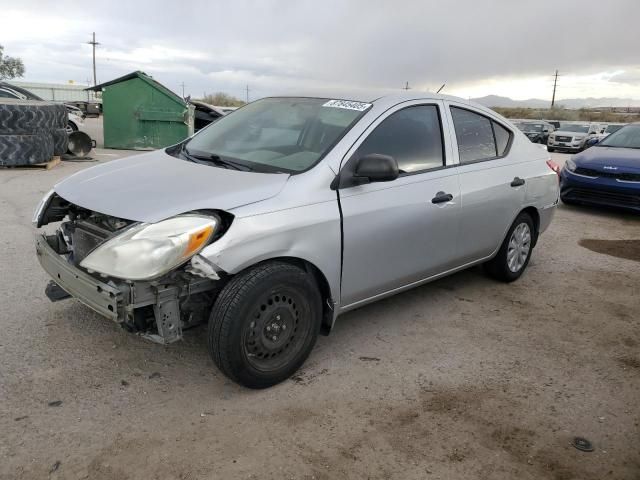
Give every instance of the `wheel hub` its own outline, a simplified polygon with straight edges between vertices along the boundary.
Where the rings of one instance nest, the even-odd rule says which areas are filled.
[[[524,265],[528,257],[531,247],[531,232],[528,223],[520,223],[513,231],[509,243],[507,253],[507,264],[509,269],[514,273],[519,271]]]
[[[259,367],[268,369],[286,358],[292,348],[300,337],[298,330],[301,315],[299,307],[293,298],[286,295],[273,295],[261,303],[256,310],[245,334],[245,349],[250,360]]]

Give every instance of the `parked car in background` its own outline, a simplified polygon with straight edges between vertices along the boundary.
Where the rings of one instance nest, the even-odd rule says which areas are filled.
[[[550,134],[554,129],[553,125],[545,122],[532,120],[521,120],[514,123],[529,139],[532,142],[546,145]]]
[[[196,132],[200,130],[225,115],[225,113],[217,107],[213,106],[201,101],[189,99],[189,103],[195,106],[194,119],[194,131]]]
[[[604,139],[596,145],[573,157],[567,161],[561,172],[561,199],[566,203],[578,203],[622,208],[640,212],[640,122],[624,126]]]
[[[0,82],[0,98],[9,98],[23,100],[45,101],[42,98],[23,88],[4,82]],[[83,126],[85,115],[80,109],[73,105],[65,104],[69,115],[67,127],[67,133],[71,133],[80,130]]]
[[[554,128],[554,130],[556,130],[560,128],[561,124],[561,122],[557,120],[551,120],[543,119],[544,122],[551,124]]]
[[[224,117],[178,145],[80,171],[55,186],[39,205],[33,220],[38,227],[62,221],[58,231],[37,237],[37,258],[55,283],[48,291],[58,299],[67,292],[105,316],[162,344],[180,340],[183,329],[208,319],[208,344],[213,361],[228,377],[250,388],[265,388],[290,377],[308,357],[319,332],[329,333],[339,314],[476,264],[484,264],[489,275],[508,283],[524,273],[539,236],[550,225],[558,199],[558,165],[501,116],[488,109],[459,98],[417,92],[384,96],[374,93],[347,100],[309,96],[264,98]]]
[[[561,123],[560,128],[549,135],[547,144],[547,148],[549,152],[560,150],[571,152],[578,152],[584,149],[588,139],[596,133],[589,123]]]
[[[598,143],[612,133],[614,133],[627,124],[621,123],[613,123],[607,125],[601,132],[594,135],[589,138],[586,143],[586,147],[590,147]]]

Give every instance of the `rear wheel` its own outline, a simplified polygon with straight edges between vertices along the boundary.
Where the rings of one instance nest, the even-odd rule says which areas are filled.
[[[267,388],[289,378],[304,362],[315,344],[321,323],[322,307],[320,294],[313,276],[298,267],[284,262],[267,262],[251,268],[237,275],[224,287],[216,301],[211,313],[208,329],[209,350],[213,360],[223,373],[231,379],[249,388]]]
[[[553,152],[556,150],[552,147],[549,147],[548,145],[547,150],[549,152]]]
[[[529,262],[533,247],[535,231],[533,221],[530,215],[525,212],[521,212],[513,223],[502,244],[498,252],[494,258],[485,264],[485,269],[489,275],[498,280],[506,282],[511,282],[517,280],[522,274],[526,268]]]

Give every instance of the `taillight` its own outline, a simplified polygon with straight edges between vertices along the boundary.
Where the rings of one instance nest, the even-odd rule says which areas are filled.
[[[560,167],[554,160],[550,159],[546,161],[546,163],[552,171],[553,170],[559,177],[561,168]]]

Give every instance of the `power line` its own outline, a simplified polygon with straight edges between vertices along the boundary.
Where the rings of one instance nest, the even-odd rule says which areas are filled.
[[[95,54],[97,45],[101,44],[95,40],[95,32],[93,32],[92,35],[92,40],[86,43],[92,45],[93,55],[93,74],[94,86],[97,85],[96,68],[96,59]]]

